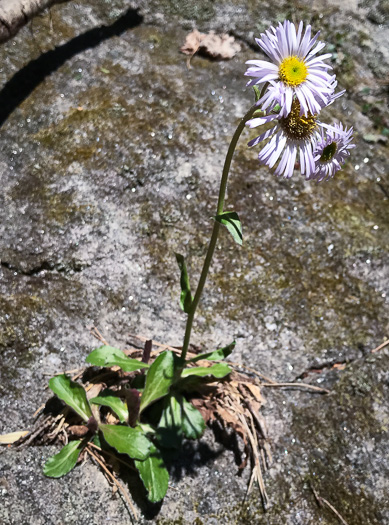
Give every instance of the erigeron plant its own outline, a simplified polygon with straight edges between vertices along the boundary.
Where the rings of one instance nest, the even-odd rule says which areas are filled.
[[[169,476],[163,460],[163,448],[180,446],[182,438],[196,439],[201,437],[205,427],[202,415],[188,399],[188,393],[207,380],[217,381],[227,377],[231,371],[229,364],[222,362],[234,349],[234,342],[224,348],[195,356],[188,357],[193,322],[208,274],[221,226],[225,226],[238,244],[242,244],[242,229],[238,213],[224,210],[228,176],[237,141],[245,127],[255,128],[270,123],[275,125],[248,143],[250,147],[263,143],[258,157],[260,163],[274,170],[275,175],[290,179],[298,157],[300,173],[308,180],[324,181],[334,176],[349,155],[353,131],[337,123],[330,125],[323,123],[320,118],[321,111],[345,92],[334,93],[337,83],[334,75],[330,75],[331,66],[325,62],[331,54],[317,55],[326,45],[318,40],[318,33],[312,37],[309,24],[305,29],[301,21],[297,28],[289,20],[263,33],[257,43],[270,60],[250,60],[246,75],[252,78],[247,84],[254,88],[256,100],[238,125],[229,146],[223,170],[211,237],[196,291],[192,294],[184,257],[176,253],[181,275],[181,308],[187,315],[187,319],[183,345],[178,354],[171,349],[164,351],[151,363],[150,347],[146,347],[141,360],[130,357],[118,349],[105,345],[93,351],[86,360],[89,365],[106,368],[115,367],[115,383],[101,389],[98,394],[88,400],[84,387],[64,374],[52,378],[49,383],[51,390],[75,412],[79,420],[72,434],[80,439],[69,441],[60,452],[47,461],[43,472],[48,476],[59,477],[69,472],[76,464],[84,448],[90,443],[113,453],[126,454],[137,470],[147,490],[150,501],[160,501],[167,492]],[[195,366],[200,360],[203,366]]]

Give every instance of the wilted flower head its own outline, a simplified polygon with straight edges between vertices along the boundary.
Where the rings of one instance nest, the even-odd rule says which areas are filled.
[[[347,129],[341,123],[329,126],[324,131],[322,128],[320,136],[313,154],[316,166],[315,171],[310,178],[319,181],[327,180],[333,177],[335,173],[339,170],[344,163],[346,159],[350,154],[349,150],[356,146],[351,144],[353,132],[353,128]]]
[[[316,55],[326,44],[317,40],[319,33],[311,38],[311,26],[308,25],[303,35],[303,22],[299,24],[297,32],[295,26],[288,20],[276,28],[272,27],[255,41],[272,61],[250,60],[246,63],[251,65],[244,75],[254,77],[247,85],[263,84],[270,81],[273,87],[268,90],[262,100],[258,101],[258,106],[266,102],[271,110],[278,103],[281,107],[281,112],[284,116],[291,111],[294,95],[299,99],[301,114],[317,113],[330,102],[335,88],[334,78],[326,71],[332,67],[323,62],[332,54]]]

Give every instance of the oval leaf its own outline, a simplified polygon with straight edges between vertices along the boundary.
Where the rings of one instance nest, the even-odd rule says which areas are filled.
[[[152,444],[142,432],[140,429],[125,426],[102,424],[99,427],[102,432],[107,443],[114,448],[120,453],[123,453],[134,459],[145,460],[149,455]]]
[[[183,378],[191,376],[198,376],[203,377],[211,375],[217,378],[221,378],[229,374],[231,371],[230,367],[225,363],[219,363],[213,365],[210,367],[202,367],[188,368],[183,370],[181,377]]]
[[[141,397],[140,412],[141,412],[148,406],[155,401],[167,395],[174,379],[174,356],[171,351],[167,351],[160,354],[150,367],[147,373],[145,387]]]
[[[135,466],[137,467],[140,476],[148,493],[148,499],[152,502],[157,502],[163,499],[166,493],[168,488],[169,474],[164,465],[163,460],[159,451],[155,446],[152,446],[150,456],[144,461],[135,461]]]
[[[180,396],[172,394],[165,398],[164,403],[164,407],[157,429],[159,441],[162,447],[167,448],[180,448],[182,441],[182,409],[178,399]]]
[[[181,290],[180,301],[180,305],[182,309],[185,313],[189,313],[191,307],[192,301],[192,297],[190,287],[189,279],[186,266],[185,259],[183,255],[175,253],[176,259],[181,272],[180,282]]]
[[[125,372],[130,372],[149,367],[149,365],[140,361],[128,357],[125,353],[118,349],[107,345],[105,345],[96,349],[89,354],[86,359],[87,363],[97,366],[107,367],[118,366]]]
[[[87,400],[86,393],[83,387],[77,383],[72,381],[67,375],[63,374],[49,379],[49,387],[56,395],[75,411],[87,422],[92,415],[91,409]]]
[[[165,406],[158,426],[158,432],[161,445],[166,448],[178,448],[181,443],[183,434],[190,439],[198,439],[202,435],[205,428],[205,422],[200,412],[180,394],[171,394],[166,400]]]
[[[160,421],[158,427],[158,429],[162,428],[160,427],[173,429],[178,432],[182,425],[182,412],[180,403],[178,398],[182,396],[172,394],[165,399],[164,409],[162,413]]]
[[[233,351],[236,344],[235,340],[234,342],[233,342],[229,345],[225,347],[209,353],[206,353],[200,354],[193,358],[187,361],[194,363],[201,360],[211,360],[209,361],[217,360],[222,360],[229,356],[232,352]]]
[[[44,467],[43,472],[46,476],[51,477],[58,478],[65,475],[73,469],[76,464],[81,451],[81,447],[79,447],[82,441],[78,440],[79,441],[72,441],[63,447],[60,452],[53,456],[49,458],[46,462]]]
[[[221,214],[214,217],[214,219],[225,226],[231,234],[235,241],[241,246],[243,241],[241,223],[237,213],[235,212],[225,212]]]
[[[129,415],[128,411],[127,406],[121,399],[116,396],[112,395],[108,390],[107,393],[103,392],[98,396],[90,399],[90,403],[102,406],[106,406],[110,408],[118,417],[121,423],[127,422]]]
[[[202,435],[205,429],[205,422],[200,412],[189,402],[182,396],[180,402],[182,409],[182,429],[183,433],[187,438],[192,439],[199,439]]]

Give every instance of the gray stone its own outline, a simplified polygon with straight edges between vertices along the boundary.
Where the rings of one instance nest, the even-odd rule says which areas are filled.
[[[334,54],[333,67],[348,94],[329,108],[325,121],[336,117],[355,127],[357,147],[343,170],[331,182],[318,185],[306,182],[296,173],[290,181],[279,180],[256,162],[257,151],[245,147],[255,132],[244,131],[232,167],[226,208],[237,210],[243,223],[244,245],[240,249],[223,231],[194,329],[193,342],[209,349],[238,340],[231,359],[255,368],[278,381],[303,380],[332,390],[328,397],[307,391],[263,389],[266,402],[263,412],[269,427],[274,463],[264,476],[271,504],[265,515],[256,489],[246,498],[248,471],[239,479],[233,452],[215,441],[210,430],[199,443],[188,443],[172,468],[172,485],[161,507],[146,507],[138,486],[129,485],[144,516],[139,523],[337,524],[339,519],[327,508],[317,507],[311,486],[336,509],[350,525],[388,524],[388,350],[369,353],[388,337],[388,143],[365,143],[363,135],[381,135],[389,126],[384,83],[389,63],[388,26],[374,24],[366,16],[370,8],[385,14],[384,3],[300,2],[296,8],[281,0],[273,2],[141,1],[126,13],[129,2],[101,0],[97,2],[71,2],[52,8],[52,18],[41,16],[1,48],[0,141],[0,271],[1,433],[31,427],[33,411],[51,396],[45,387],[51,374],[84,366],[85,357],[97,344],[87,328],[95,323],[110,343],[124,349],[132,332],[177,346],[182,342],[185,318],[178,308],[179,280],[174,251],[187,255],[192,284],[197,280],[209,237],[222,167],[230,136],[253,99],[244,82],[245,60],[259,56],[252,39],[269,24],[287,18],[310,20]],[[45,479],[40,468],[56,448],[34,448],[18,451],[3,449],[0,456],[0,523],[72,524],[131,523],[125,506],[94,465],[86,463],[61,480]],[[179,48],[189,29],[231,31],[242,45],[242,52],[229,62],[214,62],[195,56],[190,71]]]

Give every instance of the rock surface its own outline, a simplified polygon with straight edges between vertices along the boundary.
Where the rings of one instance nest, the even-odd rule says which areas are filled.
[[[244,246],[239,248],[223,233],[196,323],[193,341],[210,349],[238,340],[232,359],[255,368],[278,381],[303,380],[332,389],[325,397],[307,391],[263,389],[267,402],[263,412],[268,424],[275,462],[264,476],[271,504],[265,515],[256,489],[245,499],[248,471],[239,479],[233,453],[215,441],[210,430],[198,444],[187,443],[181,457],[172,466],[172,485],[162,505],[151,507],[133,487],[133,497],[143,513],[140,523],[175,524],[336,524],[340,521],[328,507],[318,508],[311,487],[340,513],[349,525],[389,524],[388,389],[388,348],[369,353],[388,338],[389,216],[387,73],[389,64],[387,10],[385,1],[302,1],[291,8],[291,2],[152,0],[129,4],[123,0],[72,1],[52,9],[51,16],[39,17],[1,48],[0,141],[0,271],[1,433],[31,427],[33,413],[50,395],[44,388],[51,374],[83,366],[86,354],[97,345],[87,328],[94,323],[111,343],[125,349],[130,332],[175,345],[181,345],[185,319],[178,307],[179,284],[174,251],[187,255],[192,282],[196,281],[208,241],[223,161],[234,128],[253,100],[244,84],[245,60],[260,56],[252,40],[271,23],[287,18],[310,21],[328,45],[341,88],[348,88],[348,94],[330,108],[327,119],[338,118],[355,127],[357,148],[342,172],[331,182],[318,185],[306,182],[296,173],[290,181],[279,180],[257,164],[257,152],[246,147],[250,132],[245,132],[233,161],[227,208],[238,211],[244,227]],[[93,464],[82,465],[62,480],[45,479],[40,468],[55,449],[35,448],[20,451],[0,450],[0,523],[13,524],[91,524],[132,522],[125,506]],[[231,61],[218,63],[194,56],[190,71],[179,51],[187,32],[196,26],[201,31],[228,31],[241,43],[242,51]]]

